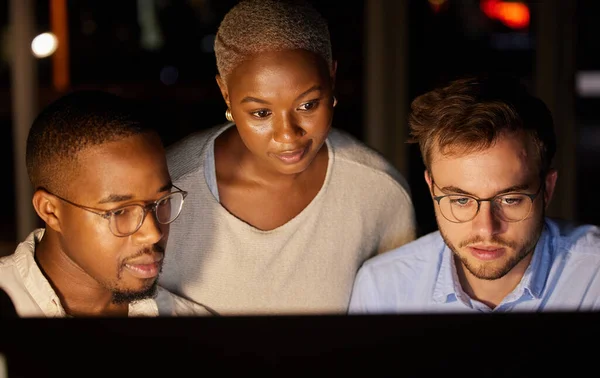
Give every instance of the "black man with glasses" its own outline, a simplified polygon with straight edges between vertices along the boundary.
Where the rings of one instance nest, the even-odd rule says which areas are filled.
[[[19,317],[134,317],[211,315],[211,310],[202,305],[172,294],[157,284],[163,262],[170,224],[179,217],[187,193],[173,185],[167,168],[165,152],[159,136],[152,127],[153,122],[140,105],[115,95],[99,91],[75,91],[51,103],[36,118],[29,132],[27,143],[26,161],[29,177],[35,190],[32,201],[34,209],[45,224],[44,228],[36,229],[19,245],[13,254],[0,259],[0,288],[8,293]]]
[[[547,217],[545,212],[554,190],[558,174],[551,164],[556,148],[552,116],[541,100],[529,94],[524,86],[515,78],[489,75],[459,79],[416,98],[412,103],[409,121],[413,143],[418,141],[425,166],[425,177],[433,202],[438,230],[401,247],[368,260],[360,268],[355,280],[349,314],[480,312],[595,311],[600,308],[600,229],[594,225],[578,225]]]

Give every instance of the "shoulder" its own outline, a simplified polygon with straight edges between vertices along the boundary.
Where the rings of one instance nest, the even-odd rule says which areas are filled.
[[[201,165],[206,147],[223,131],[233,125],[229,123],[218,125],[211,128],[197,131],[190,134],[166,147],[167,161],[170,173],[174,181],[188,173],[197,170]]]
[[[387,183],[402,189],[407,195],[411,195],[408,183],[401,173],[380,153],[357,139],[355,137],[344,131],[335,128],[330,131],[329,140],[335,154],[336,163],[349,168],[355,173],[359,172],[360,174],[367,175],[369,179],[376,180],[383,184]]]
[[[0,258],[0,269],[4,270],[11,269],[25,269],[30,264],[35,264],[34,258],[34,254],[36,243],[40,241],[44,234],[45,230],[42,228],[38,228],[29,233],[25,240],[19,243],[13,253]]]
[[[378,255],[367,260],[362,266],[360,270],[365,271],[369,271],[375,275],[386,274],[391,271],[406,270],[416,271],[422,267],[422,269],[439,260],[440,254],[444,251],[445,245],[439,231],[435,231],[421,237],[413,241],[391,250]]]
[[[365,262],[358,271],[353,287],[349,308],[349,313],[374,313],[397,312],[400,306],[410,306],[426,301],[437,279],[444,256],[445,246],[440,234],[436,231],[395,249],[373,257]]]
[[[580,224],[554,219],[546,218],[546,226],[551,236],[553,245],[558,249],[573,255],[584,256],[594,256],[600,259],[600,227],[589,224]]]
[[[0,258],[0,288],[4,288],[6,291],[6,287],[14,285],[22,281],[21,276],[18,269],[15,253]]]
[[[24,292],[27,297],[30,297],[26,283],[23,268],[27,269],[27,267],[20,266],[14,254],[0,258],[0,289],[4,290],[12,299],[13,301],[19,298]]]
[[[203,316],[218,315],[215,311],[203,305],[179,296],[160,286],[159,286],[155,299],[159,312],[159,316]]]
[[[0,271],[8,270],[13,268],[15,264],[15,252],[12,253],[12,254],[1,257],[0,258]],[[2,276],[0,273],[0,277]]]
[[[8,256],[0,257],[0,281],[2,281],[2,277],[4,277],[6,272],[12,271],[12,270],[16,269],[15,253],[14,252]]]
[[[36,265],[34,257],[35,245],[42,237],[45,229],[41,228],[31,232],[25,240],[18,244],[15,250],[12,254],[0,258],[0,288],[6,291],[13,300],[21,298],[30,298],[29,289],[31,282],[37,283],[41,279],[46,280]]]

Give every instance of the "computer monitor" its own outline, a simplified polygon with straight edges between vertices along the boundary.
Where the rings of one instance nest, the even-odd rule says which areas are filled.
[[[6,359],[9,377],[71,376],[75,377],[132,375],[141,377],[252,376],[303,377],[324,376],[405,377],[496,376],[525,377],[562,374],[573,376],[597,370],[600,317],[598,313],[515,313],[509,314],[454,314],[290,316],[202,317],[198,318],[6,319],[0,326],[0,352]]]

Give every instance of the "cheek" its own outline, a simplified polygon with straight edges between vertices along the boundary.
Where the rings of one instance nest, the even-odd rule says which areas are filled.
[[[544,214],[544,210],[543,201],[536,199],[533,204],[532,208],[527,218],[521,222],[513,223],[509,223],[509,232],[516,237],[522,238],[526,238],[534,232],[536,228],[540,227],[540,224],[543,223]]]
[[[462,241],[468,238],[471,232],[468,223],[461,224],[453,223],[448,221],[440,215],[438,215],[438,225],[441,230],[444,234],[447,239],[449,239],[456,247]]]
[[[65,230],[65,234],[72,235],[67,241],[70,257],[86,270],[95,271],[114,271],[118,266],[120,253],[124,248],[124,244],[128,238],[119,238],[113,235],[110,231],[106,220],[99,218],[98,221],[92,221],[88,219],[81,220],[69,230]]]
[[[507,234],[511,236],[514,240],[525,240],[531,237],[539,226],[541,221],[541,215],[540,211],[533,211],[538,209],[532,209],[532,212],[529,217],[521,222],[514,223],[510,223],[509,225]]]
[[[311,130],[315,133],[319,134],[320,133],[327,133],[331,125],[333,118],[333,111],[326,110],[315,114],[311,116],[307,117],[304,123],[306,128]]]
[[[237,130],[243,143],[251,150],[267,146],[271,138],[272,133],[270,131],[271,129],[265,126],[263,127],[259,127],[239,126]]]
[[[164,225],[160,224],[159,226],[163,236],[157,244],[160,245],[165,246],[168,241],[170,230],[170,225]],[[177,222],[179,218],[174,221]]]
[[[324,143],[329,134],[331,127],[331,118],[330,114],[321,114],[313,116],[307,119],[300,125],[307,134],[306,136],[311,139],[315,142],[314,148],[317,149]]]
[[[96,236],[99,234],[103,234],[102,230],[102,226],[106,227],[106,231],[110,232],[108,228],[108,221],[94,215],[91,215],[96,218],[93,218],[86,213],[81,213],[79,214],[72,214],[72,216],[63,218],[62,227],[62,232],[65,236],[71,250],[76,249],[95,248],[96,243],[102,240]]]
[[[87,253],[87,263],[90,265],[89,270],[94,272],[98,280],[108,282],[117,279],[125,253],[125,244],[129,238],[119,238],[112,236],[105,236],[97,235],[92,246],[90,242],[90,248]]]

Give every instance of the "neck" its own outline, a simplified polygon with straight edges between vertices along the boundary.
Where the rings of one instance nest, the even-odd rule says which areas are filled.
[[[524,258],[504,276],[498,279],[492,280],[487,280],[478,278],[471,273],[457,257],[454,257],[459,280],[462,288],[471,298],[481,302],[493,309],[500,304],[505,297],[517,287],[523,277],[525,272],[531,261],[533,255],[533,251]]]
[[[35,247],[35,259],[40,269],[58,296],[66,313],[73,316],[128,316],[128,303],[114,304],[112,300],[112,292],[101,285],[73,261],[68,256],[62,249],[58,240],[58,235],[47,227],[43,238]]]

